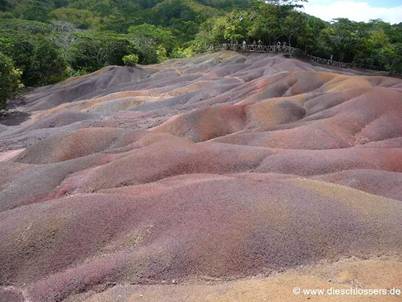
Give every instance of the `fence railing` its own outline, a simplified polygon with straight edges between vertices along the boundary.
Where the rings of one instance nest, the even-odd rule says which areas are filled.
[[[286,43],[278,43],[274,45],[252,44],[247,44],[243,42],[242,44],[236,43],[225,43],[212,46],[211,47],[212,50],[230,50],[239,52],[262,53],[271,53],[282,54],[286,55],[290,57],[297,57],[306,58],[313,62],[320,64],[332,66],[342,68],[353,68],[352,64],[319,57],[310,55],[306,55],[302,50],[285,44]]]

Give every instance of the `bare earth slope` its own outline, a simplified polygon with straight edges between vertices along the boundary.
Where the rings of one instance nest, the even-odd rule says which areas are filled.
[[[173,60],[159,65],[139,67],[108,67],[90,75],[35,90],[25,96],[25,104],[19,109],[31,117],[17,126],[0,126],[0,301],[278,301],[305,301],[306,297],[292,294],[292,287],[344,287],[381,288],[402,287],[402,81],[394,78],[355,75],[351,70],[338,73],[295,60],[261,54],[244,56],[229,51],[183,60]],[[348,297],[314,297],[315,301],[349,301]],[[370,297],[370,301],[399,301],[400,297]],[[356,301],[367,301],[365,297],[352,297]]]

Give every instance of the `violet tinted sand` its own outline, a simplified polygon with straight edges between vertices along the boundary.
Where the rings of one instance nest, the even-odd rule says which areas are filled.
[[[292,59],[260,54],[242,55],[231,52],[222,52],[150,66],[105,68],[93,74],[34,90],[25,96],[25,104],[17,109],[30,117],[18,125],[0,127],[0,301],[265,301],[305,301],[292,294],[292,287],[355,286],[374,288],[402,287],[402,80],[392,78],[355,74],[350,70],[339,73]],[[367,301],[360,297],[332,297],[330,301]],[[394,301],[392,297],[370,297],[374,301]]]

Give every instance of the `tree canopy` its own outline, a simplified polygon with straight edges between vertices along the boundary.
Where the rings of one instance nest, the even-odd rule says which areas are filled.
[[[317,18],[303,13],[296,8],[303,3],[299,1],[272,0],[268,2],[256,0],[249,9],[236,10],[215,18],[211,18],[202,24],[193,44],[196,51],[205,51],[210,44],[214,44],[235,41],[246,41],[251,42],[260,40],[264,43],[270,44],[279,41],[285,42],[293,46],[301,49],[308,54],[350,63],[357,67],[388,71],[392,73],[402,73],[401,65],[402,53],[400,52],[402,35],[402,23],[393,25],[387,23],[380,20],[372,20],[366,23],[362,22],[356,22],[346,19],[336,19],[331,22],[326,22]]]

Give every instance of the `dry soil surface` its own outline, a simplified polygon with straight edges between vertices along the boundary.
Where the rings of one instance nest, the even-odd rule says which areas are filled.
[[[92,74],[34,90],[25,95],[19,111],[29,118],[17,125],[0,125],[0,302],[95,301],[159,302],[198,301],[402,301],[402,296],[315,296],[293,293],[293,288],[402,288],[402,80],[388,77],[359,75],[350,70],[334,71],[292,59],[262,54],[243,55],[231,52],[219,52],[190,59],[176,60],[153,66],[123,67],[111,66]]]

